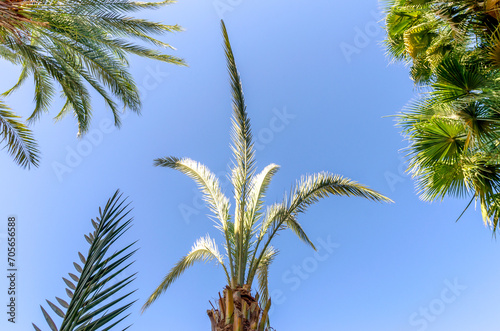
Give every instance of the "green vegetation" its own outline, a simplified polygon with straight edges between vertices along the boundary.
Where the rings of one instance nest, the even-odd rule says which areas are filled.
[[[446,196],[457,197],[468,197],[470,202],[465,209],[474,201],[479,202],[485,223],[495,232],[499,225],[500,209],[500,42],[499,26],[500,10],[496,1],[401,1],[389,1],[386,20],[388,54],[396,60],[405,61],[410,66],[410,75],[422,92],[417,100],[412,101],[397,118],[403,133],[409,140],[408,155],[410,162],[410,170],[416,180],[421,198],[426,201],[442,199]]]
[[[228,70],[230,75],[233,102],[232,133],[233,164],[230,175],[233,188],[235,207],[234,215],[230,216],[230,202],[221,189],[218,178],[205,166],[188,158],[164,157],[155,160],[155,165],[175,169],[189,176],[198,184],[211,211],[217,228],[224,237],[225,254],[221,253],[215,241],[208,235],[196,241],[191,251],[173,267],[143,306],[143,311],[155,302],[193,263],[214,261],[221,266],[225,274],[227,285],[218,303],[218,307],[208,311],[213,330],[264,330],[269,321],[267,315],[271,302],[268,292],[268,276],[269,268],[279,251],[271,245],[274,238],[283,230],[290,229],[304,242],[315,249],[314,245],[308,237],[297,219],[300,214],[305,212],[309,206],[330,195],[362,197],[373,201],[390,202],[388,198],[366,187],[348,179],[325,172],[302,177],[280,203],[276,203],[264,209],[264,198],[271,179],[280,167],[272,163],[256,174],[256,164],[250,122],[246,108],[240,79],[224,23],[222,24]],[[254,297],[251,293],[255,277],[258,282],[259,294]]]
[[[131,219],[126,219],[130,210],[118,190],[108,201],[103,210],[99,209],[99,217],[91,221],[95,231],[84,237],[90,245],[89,251],[85,257],[82,253],[78,253],[82,265],[74,263],[77,274],[69,273],[71,280],[62,277],[66,285],[66,293],[70,299],[69,303],[57,297],[56,299],[62,309],[55,304],[47,300],[47,304],[62,321],[56,324],[44,308],[40,308],[51,331],[95,330],[109,330],[125,319],[128,315],[122,316],[132,306],[133,302],[120,303],[129,297],[134,291],[122,294],[124,288],[134,280],[135,274],[125,277],[121,277],[133,262],[128,262],[135,252],[132,248],[135,243],[130,244],[123,248],[109,251],[113,245],[130,227]],[[35,331],[42,330],[34,324]]]
[[[8,0],[0,2],[0,58],[22,67],[18,82],[1,96],[5,97],[9,95],[31,76],[35,87],[35,107],[27,122],[32,122],[48,111],[54,97],[61,89],[65,104],[55,117],[56,121],[69,113],[73,113],[78,122],[79,134],[84,134],[88,129],[92,118],[91,91],[96,91],[104,100],[113,113],[115,125],[120,127],[120,113],[126,109],[136,112],[140,112],[141,104],[138,90],[128,70],[127,56],[130,54],[179,65],[185,64],[182,60],[130,41],[131,38],[156,47],[171,48],[171,46],[150,36],[156,34],[179,31],[180,27],[176,25],[166,25],[128,16],[129,14],[145,9],[156,9],[175,2],[171,0],[156,2],[138,2],[126,0],[83,0],[37,1]],[[18,164],[24,167],[38,166],[39,154],[36,143],[27,127],[0,99],[0,134],[7,145],[7,149]]]

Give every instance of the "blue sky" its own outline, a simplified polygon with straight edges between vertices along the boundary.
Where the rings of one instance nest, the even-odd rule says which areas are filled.
[[[209,330],[206,308],[225,284],[222,270],[213,265],[197,265],[185,273],[144,315],[139,314],[140,307],[175,262],[189,250],[196,239],[208,233],[218,238],[190,179],[172,170],[152,167],[153,159],[165,156],[187,156],[206,164],[215,173],[224,173],[229,167],[230,93],[219,22],[222,15],[226,22],[241,77],[258,149],[257,156],[259,170],[271,163],[282,165],[269,190],[267,202],[276,202],[299,176],[324,170],[350,177],[391,197],[396,204],[381,205],[354,198],[329,198],[318,203],[299,219],[312,239],[321,247],[317,254],[289,233],[283,233],[275,243],[281,252],[271,269],[270,285],[275,301],[270,319],[275,330],[405,331],[410,330],[498,330],[500,255],[498,244],[482,222],[480,212],[471,207],[458,223],[454,223],[468,201],[450,199],[431,204],[420,201],[410,177],[404,173],[403,149],[406,144],[391,118],[383,117],[397,113],[416,93],[403,65],[390,63],[384,53],[377,1],[337,2],[322,0],[307,3],[296,1],[183,0],[174,5],[145,15],[149,18],[183,26],[186,31],[161,38],[176,47],[175,55],[186,58],[188,69],[133,57],[131,69],[144,96],[143,115],[128,114],[120,131],[106,126],[111,116],[100,99],[94,99],[95,111],[91,134],[78,140],[76,122],[70,115],[56,124],[52,118],[62,104],[60,100],[33,128],[43,154],[40,168],[27,171],[16,166],[5,152],[0,153],[3,177],[0,193],[0,218],[18,217],[19,279],[18,322],[14,327],[3,317],[0,321],[1,330],[29,330],[32,322],[45,325],[38,305],[57,296],[65,297],[62,277],[71,271],[78,252],[88,249],[83,234],[91,230],[90,220],[118,187],[132,200],[134,225],[122,242],[139,240],[134,271],[138,271],[131,330]],[[32,110],[32,86],[28,85],[6,101],[24,117]],[[5,90],[14,83],[19,69],[1,62],[2,77],[0,89]],[[0,300],[6,301],[7,280],[0,279]],[[0,229],[0,252],[6,252],[5,227]],[[65,165],[66,172],[56,170]]]

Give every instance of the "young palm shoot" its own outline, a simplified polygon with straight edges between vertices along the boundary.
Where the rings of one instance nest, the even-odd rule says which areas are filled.
[[[195,263],[213,261],[222,266],[227,283],[223,296],[219,296],[217,307],[208,311],[213,330],[265,330],[269,324],[267,315],[271,305],[268,288],[268,274],[270,265],[279,252],[272,246],[273,239],[283,230],[290,229],[304,242],[314,248],[313,244],[298,221],[299,214],[304,213],[309,206],[330,195],[345,196],[356,196],[380,202],[390,202],[388,198],[366,187],[351,180],[325,172],[312,175],[303,176],[281,203],[276,203],[264,209],[264,198],[271,179],[279,169],[278,165],[270,164],[259,173],[256,172],[254,145],[240,79],[226,29],[222,22],[226,58],[231,83],[233,104],[232,127],[231,135],[232,139],[233,163],[230,176],[234,191],[234,215],[230,217],[230,202],[221,189],[219,179],[204,165],[188,158],[164,157],[155,160],[155,165],[175,169],[192,178],[198,185],[204,195],[204,199],[213,214],[217,228],[223,233],[225,250],[223,255],[215,241],[208,235],[197,240],[189,253],[180,260],[168,273],[143,306],[143,311],[156,301],[172,284],[179,276]],[[257,279],[259,286],[259,294],[252,296],[253,282]]]
[[[91,246],[85,257],[82,253],[78,253],[81,264],[74,262],[76,274],[69,273],[70,279],[62,278],[67,286],[66,292],[70,300],[69,303],[61,298],[56,297],[59,306],[47,300],[48,305],[61,320],[57,324],[41,305],[42,312],[51,331],[103,330],[110,330],[124,320],[129,315],[124,315],[134,302],[123,303],[133,292],[123,290],[135,279],[135,274],[124,277],[121,277],[133,262],[128,262],[136,250],[132,250],[134,243],[114,251],[110,250],[113,244],[130,228],[131,218],[127,218],[130,210],[118,190],[108,201],[103,210],[99,209],[99,217],[91,221],[95,230],[84,237]],[[41,331],[39,327],[33,324],[34,330]]]

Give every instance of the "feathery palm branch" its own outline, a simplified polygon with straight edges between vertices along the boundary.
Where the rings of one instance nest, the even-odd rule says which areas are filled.
[[[69,272],[70,280],[63,277],[63,280],[67,286],[66,292],[70,299],[69,303],[60,298],[55,297],[61,308],[47,299],[47,304],[62,320],[58,327],[47,311],[41,305],[41,310],[51,331],[102,330],[110,330],[124,320],[128,315],[123,315],[135,302],[122,303],[135,291],[123,293],[125,287],[134,280],[135,274],[125,277],[121,277],[133,262],[128,262],[136,250],[132,250],[134,243],[115,251],[110,250],[113,244],[130,228],[131,218],[127,219],[130,212],[129,206],[118,191],[109,199],[103,210],[99,209],[99,215],[92,224],[95,230],[84,237],[90,245],[87,256],[78,253],[82,266],[78,263],[73,263],[78,275]],[[33,324],[35,330],[40,331],[40,328]]]
[[[273,176],[280,168],[273,163],[256,175],[254,152],[250,122],[244,100],[241,82],[225,26],[222,21],[225,51],[232,90],[233,108],[231,136],[232,140],[233,163],[230,176],[234,191],[235,210],[233,219],[229,214],[229,198],[222,192],[219,180],[206,166],[187,158],[164,157],[155,160],[155,165],[175,169],[194,179],[203,193],[205,201],[213,214],[217,227],[222,233],[225,240],[225,258],[220,252],[214,240],[207,236],[199,239],[188,254],[173,267],[143,306],[144,311],[165,292],[177,278],[196,262],[204,262],[213,261],[222,266],[227,280],[227,287],[219,303],[220,312],[209,311],[213,324],[227,325],[234,323],[235,330],[239,330],[247,323],[262,331],[267,322],[267,314],[270,304],[267,281],[269,268],[278,251],[270,244],[280,231],[290,229],[302,240],[314,248],[314,244],[309,239],[297,219],[299,214],[305,212],[309,206],[330,195],[362,197],[373,201],[390,202],[388,198],[360,184],[337,175],[322,173],[303,177],[296,185],[283,202],[270,206],[264,212],[264,200],[267,189]],[[259,289],[262,309],[255,305],[255,298],[250,295],[253,280],[257,276],[259,283]]]
[[[154,38],[150,35],[182,30],[178,25],[167,25],[133,17],[129,14],[146,9],[156,9],[175,2],[171,0],[156,2],[142,2],[126,0],[68,0],[56,1],[38,0],[32,1],[8,0],[0,2],[0,58],[21,66],[22,70],[17,83],[2,95],[7,96],[17,89],[31,77],[35,86],[34,109],[28,118],[28,122],[36,121],[43,113],[48,111],[53,99],[60,92],[65,101],[64,105],[55,118],[60,119],[65,115],[72,112],[77,120],[79,129],[79,135],[88,131],[92,116],[91,92],[95,90],[104,100],[106,105],[112,112],[115,125],[119,127],[121,123],[120,114],[126,109],[136,112],[140,111],[141,103],[138,89],[128,69],[128,53],[177,65],[184,65],[183,60],[131,41],[136,40],[156,47],[173,48],[168,44]]]
[[[14,158],[15,162],[24,167],[37,166],[39,159],[39,152],[37,144],[30,130],[24,123],[20,121],[20,117],[14,114],[8,106],[0,99],[0,130],[1,142],[4,143],[7,150]]]

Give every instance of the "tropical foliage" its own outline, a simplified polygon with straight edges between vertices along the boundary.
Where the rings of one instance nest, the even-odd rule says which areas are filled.
[[[386,19],[387,36],[386,43],[388,55],[395,59],[404,61],[410,65],[410,72],[411,76],[417,84],[425,84],[434,82],[439,64],[452,53],[465,53],[471,61],[479,61],[486,67],[497,69],[500,65],[500,36],[498,28],[500,13],[499,0],[475,1],[471,0],[451,1],[423,0],[387,0]]]
[[[391,1],[386,20],[388,52],[396,59],[406,61],[411,67],[410,72],[417,85],[423,89],[417,100],[412,101],[398,117],[399,124],[410,143],[408,150],[411,172],[416,179],[421,198],[427,201],[442,199],[446,196],[463,198],[467,196],[470,201],[465,210],[475,201],[479,203],[485,223],[495,232],[499,224],[500,208],[500,107],[500,50],[499,25],[500,11],[496,1]]]
[[[391,201],[378,193],[351,180],[325,172],[302,177],[285,197],[283,201],[264,208],[264,198],[271,180],[280,167],[275,164],[270,164],[257,174],[253,139],[240,78],[225,26],[222,21],[225,51],[232,90],[233,109],[231,134],[232,140],[233,163],[230,174],[234,195],[234,214],[230,216],[230,200],[223,192],[218,178],[204,165],[188,158],[164,157],[155,160],[155,165],[175,169],[192,178],[198,185],[211,212],[217,228],[223,234],[225,250],[222,254],[215,241],[208,234],[196,241],[190,252],[179,261],[167,274],[163,280],[144,305],[143,310],[153,304],[193,263],[214,261],[222,267],[227,283],[223,297],[220,296],[216,307],[208,311],[213,330],[263,330],[268,324],[267,313],[271,304],[268,288],[268,275],[270,266],[279,251],[271,243],[281,231],[289,229],[308,245],[315,248],[313,243],[308,237],[298,220],[298,216],[306,211],[308,207],[322,199],[332,195],[362,197],[370,200],[386,202]],[[258,282],[258,294],[254,297],[251,293],[254,281]]]
[[[180,27],[176,25],[167,25],[129,16],[132,13],[146,9],[155,9],[175,2],[171,0],[156,2],[139,2],[127,0],[75,0],[47,1],[1,0],[0,5],[0,58],[22,67],[18,82],[2,96],[8,96],[31,77],[35,87],[34,108],[27,122],[33,122],[48,110],[54,98],[60,91],[65,103],[56,116],[56,121],[69,113],[73,113],[78,122],[79,134],[83,134],[88,130],[92,116],[91,94],[92,90],[102,97],[113,115],[115,125],[120,127],[120,114],[125,108],[139,113],[141,105],[138,89],[128,69],[128,53],[165,62],[182,65],[182,60],[142,45],[133,43],[131,39],[157,47],[171,48],[171,46],[150,36],[167,32],[180,31]],[[3,136],[16,137],[6,139],[7,147],[16,157],[16,161],[22,166],[37,165],[38,153],[30,135],[26,135],[27,130],[17,117],[10,116],[4,117],[3,112],[0,116],[2,122],[11,121],[11,132],[5,131],[5,127],[1,126]]]
[[[130,259],[135,252],[133,243],[117,250],[112,248],[117,240],[129,229],[132,219],[127,217],[131,211],[118,190],[108,201],[103,210],[99,209],[99,216],[91,221],[95,230],[84,237],[90,246],[87,254],[78,253],[81,263],[73,263],[77,274],[69,273],[69,279],[62,278],[67,287],[66,292],[70,300],[69,303],[61,298],[56,297],[59,306],[48,300],[47,304],[62,321],[56,323],[45,309],[41,306],[42,313],[51,331],[102,330],[110,330],[121,322],[127,317],[124,313],[132,306],[133,302],[122,303],[135,291],[127,291],[123,293],[126,287],[134,280],[135,274],[123,276],[132,263]],[[35,330],[40,331],[39,327],[33,324]]]

